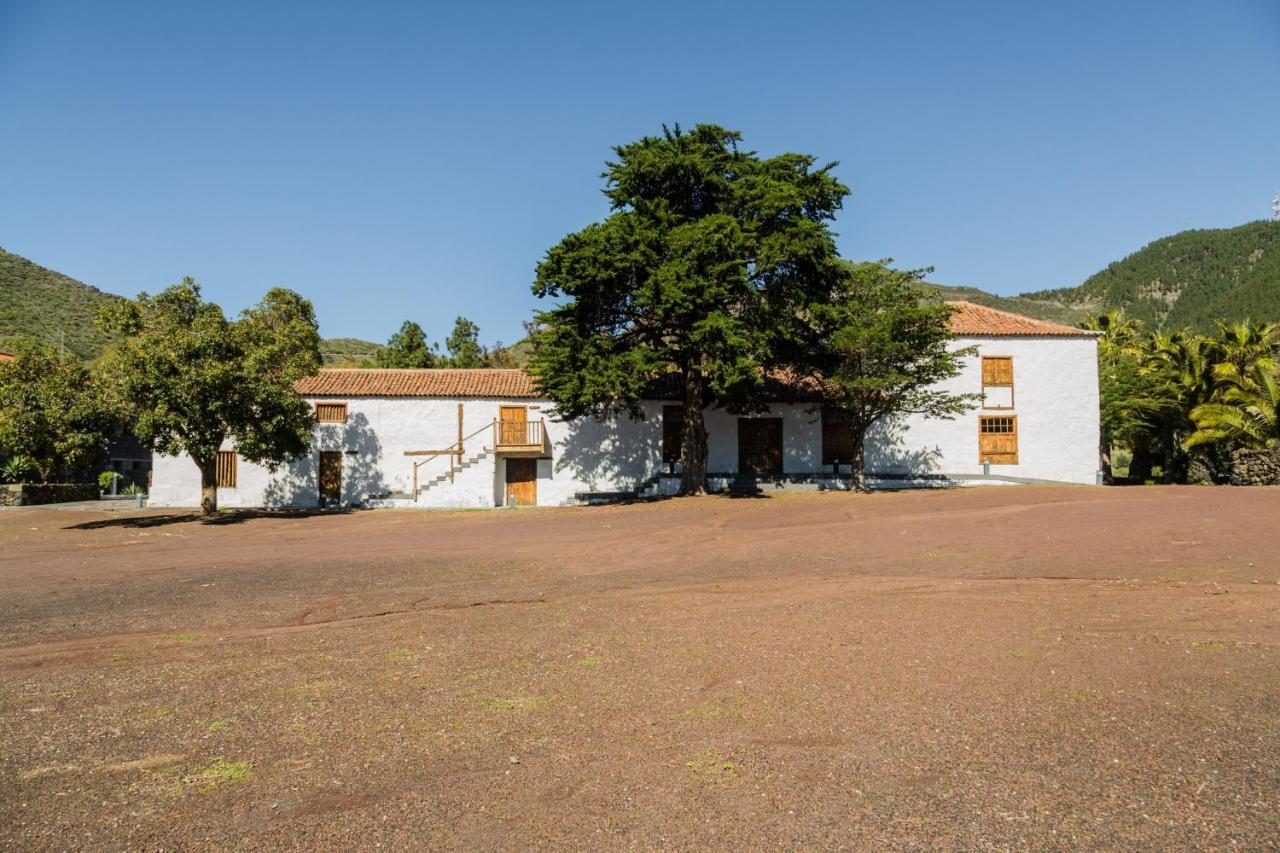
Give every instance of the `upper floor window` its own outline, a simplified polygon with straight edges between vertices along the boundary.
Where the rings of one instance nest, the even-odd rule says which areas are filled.
[[[315,410],[316,418],[319,423],[346,423],[348,412],[348,403],[338,403],[328,402],[324,403],[315,403]]]
[[[983,409],[1014,409],[1014,382],[1012,357],[1000,356],[982,356],[982,379]]]

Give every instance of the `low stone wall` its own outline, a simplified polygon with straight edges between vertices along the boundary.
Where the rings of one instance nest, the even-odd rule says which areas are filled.
[[[0,486],[0,506],[22,506],[93,500],[98,499],[98,486],[93,483],[54,484],[13,484]]]
[[[1280,485],[1280,446],[1259,450],[1240,450],[1232,453],[1229,481],[1230,485]]]

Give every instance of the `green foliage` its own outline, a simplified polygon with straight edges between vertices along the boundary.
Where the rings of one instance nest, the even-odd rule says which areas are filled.
[[[100,384],[94,381],[86,367],[70,354],[62,354],[38,344],[26,342],[17,346],[14,361],[0,364],[0,446],[11,453],[28,458],[43,483],[67,469],[85,472],[101,459],[107,445],[119,429],[120,423]]]
[[[104,471],[99,473],[97,480],[99,488],[105,491],[110,491],[114,483],[119,479],[123,478],[120,473],[113,471]]]
[[[30,473],[35,470],[35,464],[29,457],[20,454],[9,457],[0,467],[0,481],[7,483],[22,483]]]
[[[391,336],[387,344],[375,354],[374,361],[375,366],[385,368],[429,368],[437,366],[439,358],[436,348],[428,343],[425,333],[420,325],[412,321],[405,321],[397,332]]]
[[[1103,453],[1120,446],[1132,449],[1131,475],[1145,479],[1151,471],[1150,457],[1159,456],[1165,481],[1185,482],[1193,462],[1198,462],[1210,477],[1219,478],[1229,451],[1243,447],[1267,447],[1280,441],[1276,425],[1276,403],[1280,401],[1280,325],[1261,323],[1217,323],[1217,335],[1207,336],[1187,331],[1149,333],[1144,323],[1114,311],[1083,324],[1104,333],[1099,343],[1099,356]]]
[[[1184,442],[1185,448],[1224,443],[1233,447],[1264,448],[1280,443],[1280,370],[1273,365],[1255,364],[1242,376],[1233,376],[1224,382],[1225,387],[1217,402],[1203,403],[1192,410],[1191,415],[1195,430]]]
[[[479,326],[469,319],[460,316],[456,318],[454,327],[446,340],[446,347],[449,354],[449,366],[457,368],[475,368],[484,366],[486,352],[478,342]]]
[[[952,308],[936,300],[919,283],[924,272],[891,269],[887,262],[852,264],[835,300],[814,306],[811,316],[817,321],[812,372],[824,388],[827,404],[845,413],[852,429],[854,452],[851,469],[855,488],[865,490],[863,450],[865,434],[876,422],[898,415],[917,414],[948,420],[973,408],[980,395],[952,393],[939,389],[937,384],[958,375],[974,348],[953,349],[948,321]]]
[[[702,124],[685,133],[679,127],[617,147],[604,175],[613,214],[552,246],[538,267],[533,292],[541,298],[563,298],[563,304],[540,313],[529,366],[541,390],[555,402],[559,418],[626,413],[640,417],[639,403],[653,379],[674,372],[684,392],[683,494],[706,490],[706,437],[703,412],[708,405],[744,412],[761,408],[764,371],[789,363],[808,331],[800,319],[811,304],[829,298],[843,274],[828,224],[849,191],[831,173],[834,164],[817,168],[811,156],[790,153],[767,159],[738,148],[740,133]]]
[[[93,322],[103,305],[119,299],[66,276],[38,265],[22,257],[0,249],[0,350],[10,351],[23,338],[33,339],[55,349],[62,348],[86,361],[96,358],[113,340],[113,336],[95,327]]]
[[[128,336],[115,351],[105,370],[132,407],[137,437],[154,450],[166,454],[187,453],[201,470],[204,513],[216,512],[216,454],[226,440],[233,439],[239,456],[273,470],[286,461],[309,451],[314,418],[310,406],[292,389],[295,381],[319,369],[319,340],[312,304],[291,291],[272,288],[259,303],[231,322],[218,305],[202,300],[199,285],[189,277],[155,296],[140,294],[137,300],[114,304],[102,316],[103,326]]]

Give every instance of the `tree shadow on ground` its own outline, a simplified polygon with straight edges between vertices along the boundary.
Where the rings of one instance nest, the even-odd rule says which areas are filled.
[[[224,511],[214,516],[205,517],[196,512],[137,517],[103,519],[66,526],[64,530],[93,530],[113,528],[145,528],[187,523],[199,523],[209,525],[231,525],[259,519],[302,519],[317,516],[345,515],[356,511],[350,508],[332,509],[317,509],[249,509]]]

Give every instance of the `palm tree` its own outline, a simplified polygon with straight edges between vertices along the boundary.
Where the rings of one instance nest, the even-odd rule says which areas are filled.
[[[1221,401],[1201,404],[1190,413],[1197,430],[1183,442],[1183,448],[1190,449],[1199,446],[1217,444],[1255,448],[1264,448],[1280,444],[1280,369],[1259,364],[1254,365],[1247,376],[1233,382],[1221,392]]]
[[[1184,452],[1183,441],[1198,428],[1190,415],[1198,406],[1213,402],[1218,385],[1214,375],[1214,368],[1221,360],[1221,346],[1214,340],[1187,332],[1155,333],[1146,341],[1143,371],[1154,383],[1149,397],[1135,402],[1136,408],[1144,413],[1153,425],[1164,455],[1163,466],[1165,482],[1184,482],[1189,461]]]
[[[1244,386],[1250,381],[1254,365],[1269,371],[1280,369],[1280,324],[1268,323],[1254,323],[1246,320],[1230,324],[1221,322],[1217,324],[1221,349],[1219,362],[1215,369],[1215,379],[1224,393],[1228,388]]]

